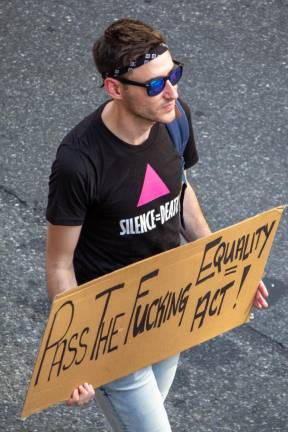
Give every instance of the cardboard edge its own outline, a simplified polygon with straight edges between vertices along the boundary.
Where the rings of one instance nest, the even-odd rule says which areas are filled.
[[[67,298],[74,294],[77,289],[77,293],[79,293],[79,290],[85,290],[95,283],[95,279],[77,287],[75,287],[57,295],[53,301],[48,318],[46,324],[46,329],[50,318],[53,305],[57,303],[66,297]],[[286,209],[287,205],[281,205],[251,217],[243,220],[237,223],[221,229],[214,232],[210,235],[216,235],[220,232],[226,231],[240,224],[245,221],[250,221],[257,218],[269,213],[276,212],[280,215],[279,220],[279,224],[283,211]],[[30,380],[27,386],[26,394],[21,415],[21,419],[23,421],[27,418],[32,414],[41,410],[41,408],[31,412],[27,406],[27,397],[31,383],[34,371],[34,368],[33,368]],[[99,281],[103,281],[107,278],[123,269],[120,269],[115,271],[96,279]],[[39,345],[39,349],[37,353],[36,360],[34,366],[37,362],[40,352],[42,341],[45,335],[45,331],[44,329]],[[153,256],[146,259],[142,260],[142,262],[146,261],[147,262],[152,259],[155,259],[155,257],[169,253],[172,249],[171,250]],[[251,308],[247,315],[247,320],[242,324],[250,322],[253,305],[251,305]],[[192,243],[196,244],[204,239],[202,238],[179,247],[186,247]],[[139,264],[139,262],[130,265],[125,268],[131,267]],[[63,402],[62,400],[57,403]]]

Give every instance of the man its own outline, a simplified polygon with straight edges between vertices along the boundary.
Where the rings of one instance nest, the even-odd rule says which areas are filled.
[[[182,185],[181,157],[177,152],[165,125],[173,121],[179,113],[175,104],[178,97],[177,85],[182,75],[182,65],[173,59],[162,35],[140,21],[125,19],[113,23],[96,42],[93,51],[96,67],[102,76],[105,89],[110,99],[79,124],[65,137],[58,150],[50,178],[47,212],[48,225],[47,246],[47,278],[48,292],[51,299],[58,293],[134,262],[178,246],[180,242],[180,229],[188,242],[211,234],[191,185]],[[163,403],[171,385],[176,371],[178,356],[174,356],[166,360],[136,372],[102,387],[96,391],[96,397],[114,430],[146,432],[171,430]],[[189,108],[181,99],[189,124],[190,136],[183,155],[185,170],[194,165],[198,159],[193,134]],[[94,395],[93,387],[86,382],[73,391],[67,405],[81,405],[89,401]],[[150,216],[159,213],[159,206],[176,199],[177,205],[174,216],[164,222]],[[254,305],[259,308],[268,307],[265,298],[269,294],[261,281]],[[140,226],[135,221],[142,217],[147,221]]]

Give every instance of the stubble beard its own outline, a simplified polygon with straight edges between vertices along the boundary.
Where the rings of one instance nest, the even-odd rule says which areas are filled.
[[[137,106],[133,104],[127,106],[128,111],[138,120],[147,122],[148,124],[152,125],[157,122],[166,124],[172,122],[176,117],[176,113],[175,108],[173,111],[165,112],[160,113],[161,109],[161,105],[158,109],[152,110],[149,107],[142,109]]]

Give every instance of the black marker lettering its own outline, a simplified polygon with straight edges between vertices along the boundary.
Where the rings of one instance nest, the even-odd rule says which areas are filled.
[[[164,316],[166,309],[166,305],[165,303],[168,297],[168,303],[169,301],[169,292],[167,292],[165,296],[160,297],[159,300],[156,317],[155,326],[157,325],[158,329],[162,324],[162,323],[164,320]]]
[[[263,245],[258,256],[258,258],[260,258],[264,249],[269,238],[274,226],[276,221],[274,220],[271,225],[269,229],[268,228],[268,224],[266,224],[263,228],[263,229],[265,236],[265,240]]]
[[[136,308],[137,303],[140,298],[147,295],[149,292],[149,290],[147,290],[141,293],[140,292],[142,285],[142,284],[150,279],[158,276],[159,270],[160,269],[157,269],[143,276],[140,281],[138,290],[136,296],[132,312],[129,323],[124,342],[124,346],[127,342],[129,333]]]
[[[205,276],[201,278],[202,273],[209,269],[212,265],[211,261],[208,263],[204,265],[206,256],[208,251],[216,246],[221,242],[222,238],[223,237],[220,237],[206,244],[205,247],[204,253],[201,265],[197,278],[196,285],[198,285],[202,283],[206,280],[214,276],[215,272],[212,272]]]
[[[58,343],[55,351],[51,365],[49,374],[48,379],[49,382],[50,380],[51,374],[54,367],[58,365],[57,377],[59,376],[64,358],[67,343],[67,339],[62,340],[59,345]],[[56,361],[57,353],[58,355],[59,347],[60,349],[60,354],[61,352],[60,359]],[[62,348],[62,352],[61,350]]]
[[[74,305],[72,301],[68,301],[61,305],[61,306],[55,314],[53,320],[47,340],[41,360],[34,384],[35,386],[39,383],[38,382],[42,368],[47,352],[53,348],[57,347],[56,352],[61,342],[64,338],[68,331],[72,323],[74,315]],[[61,337],[57,339],[53,342],[50,341],[53,340],[53,332],[55,324],[58,314],[62,313],[65,309],[65,312],[68,307],[70,310],[70,319],[69,323],[66,328],[66,329]],[[55,356],[54,354],[54,358],[55,360]]]
[[[216,292],[215,292],[209,308],[209,315],[212,316],[217,313],[217,306],[213,309],[214,302],[216,301],[220,292],[220,289],[217,289]]]
[[[118,334],[118,329],[115,329],[116,324],[118,319],[123,316],[125,315],[125,313],[121,313],[117,315],[116,315],[113,320],[113,324],[111,334],[110,332],[110,337],[108,347],[108,351],[106,352],[111,352],[117,349],[118,349],[118,345],[114,345],[112,348],[112,340],[115,335]]]
[[[185,312],[189,296],[188,292],[190,289],[192,285],[190,282],[183,290],[181,297],[179,308],[179,312],[181,313],[182,312],[181,318],[179,322],[178,326],[181,326],[182,322]]]
[[[102,344],[103,349],[102,351],[102,355],[104,355],[106,351],[107,344],[110,333],[111,328],[113,320],[111,317],[108,330],[105,335],[104,332],[105,323],[104,320],[101,324],[100,333],[98,330],[97,339],[97,347],[96,351],[95,360],[97,360],[99,355],[99,352],[101,344]],[[101,343],[104,342],[104,344]]]
[[[77,341],[78,335],[78,333],[76,333],[72,335],[68,344],[68,351],[74,353],[73,356],[72,360],[71,360],[69,365],[63,365],[63,370],[65,370],[69,369],[74,362],[75,359],[77,354],[77,348],[71,346],[74,339]]]
[[[249,233],[246,237],[245,242],[243,253],[242,261],[243,259],[243,261],[247,259],[249,256],[249,252],[247,252],[250,236],[250,235]]]
[[[156,307],[159,302],[159,300],[157,297],[151,304],[149,308],[147,319],[146,328],[148,331],[152,329],[155,325],[156,321],[156,316],[154,317],[154,321],[151,322],[150,320],[150,316],[152,308],[154,307],[155,310],[155,305]]]
[[[221,288],[220,293],[222,295],[222,299],[220,305],[220,307],[219,307],[217,315],[219,315],[221,312],[222,307],[227,290],[231,288],[234,285],[235,281],[233,281],[229,283],[228,284]]]
[[[103,296],[107,295],[107,296],[100,321],[97,334],[91,354],[90,359],[91,360],[93,359],[95,354],[96,348],[98,341],[99,336],[100,338],[100,332],[102,333],[104,325],[104,321],[108,306],[111,296],[113,291],[120,289],[121,289],[126,285],[123,283],[117,285],[107,289],[100,293],[101,294],[96,295],[95,300],[96,300]],[[97,353],[99,349],[99,343],[98,346]]]
[[[76,359],[75,364],[77,365],[81,364],[84,359],[85,358],[88,347],[88,345],[84,343],[83,342],[82,340],[84,335],[89,333],[89,327],[85,327],[82,331],[80,336],[79,345],[82,348],[84,348],[84,352],[81,359],[80,360]]]
[[[236,250],[235,259],[238,259],[238,255],[239,256],[239,260],[242,260],[243,254],[243,250],[245,243],[245,236],[242,236],[239,240],[238,238]]]
[[[225,251],[225,255],[223,261],[223,262],[225,265],[229,263],[229,262],[232,263],[234,259],[234,254],[236,242],[235,239],[232,243],[232,245],[229,244],[231,243],[228,243]]]
[[[134,323],[133,330],[133,337],[136,337],[140,332],[140,334],[144,332],[145,328],[145,325],[149,308],[149,304],[146,304],[145,307],[144,312],[140,318],[140,320],[139,321],[139,316],[141,312],[143,306],[139,305],[136,310]]]
[[[190,330],[190,332],[192,332],[194,327],[194,324],[197,319],[201,318],[198,328],[200,328],[203,324],[204,320],[207,310],[211,294],[211,293],[209,290],[205,295],[199,298],[198,301],[192,324]],[[199,312],[199,310],[204,303],[204,308],[202,308]]]
[[[216,268],[217,268],[219,274],[221,271],[221,263],[224,257],[226,248],[226,245],[223,241],[223,243],[221,243],[217,249],[215,254],[214,257],[213,263]]]

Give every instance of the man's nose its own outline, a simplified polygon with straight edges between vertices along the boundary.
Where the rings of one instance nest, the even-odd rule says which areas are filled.
[[[177,92],[178,87],[176,83],[176,85],[172,85],[170,81],[168,80],[167,79],[165,84],[164,91],[164,95],[166,98],[173,99],[177,99],[178,97],[178,90]]]

